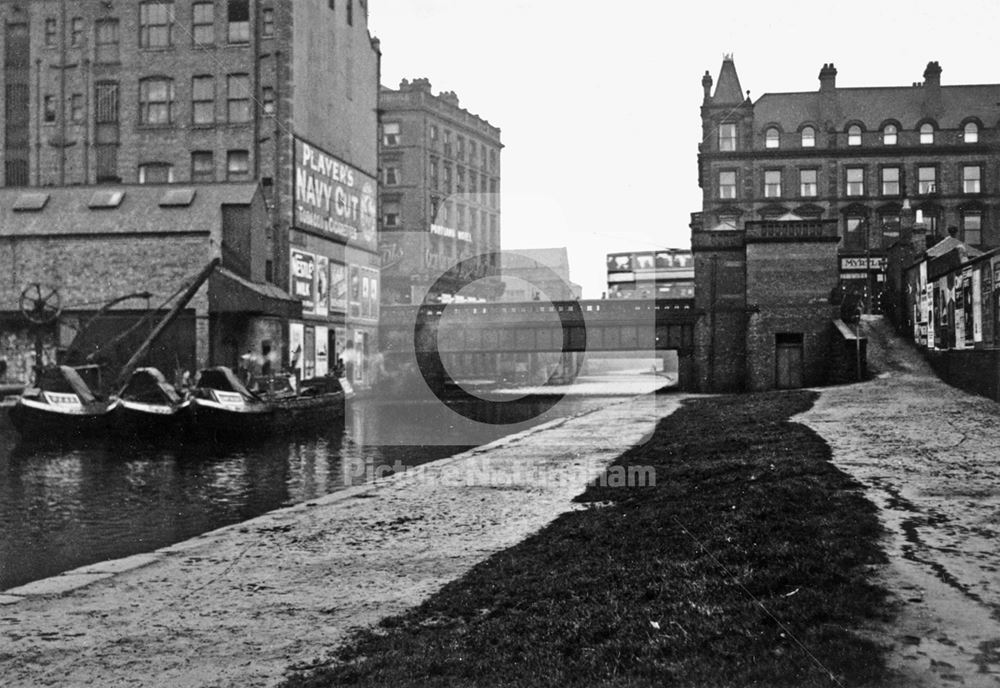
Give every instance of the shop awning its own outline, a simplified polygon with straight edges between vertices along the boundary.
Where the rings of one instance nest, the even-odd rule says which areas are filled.
[[[302,317],[301,301],[294,299],[285,291],[273,284],[252,282],[243,278],[224,268],[218,268],[209,279],[209,312],[214,313],[243,313],[253,315],[265,315],[291,319],[297,319]]]

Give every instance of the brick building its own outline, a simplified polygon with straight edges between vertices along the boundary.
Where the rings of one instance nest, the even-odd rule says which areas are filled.
[[[791,214],[771,220],[747,221],[742,228],[703,230],[696,216],[693,223],[692,246],[695,264],[695,307],[703,314],[695,329],[698,388],[704,391],[755,391],[816,385],[844,376],[838,354],[845,344],[834,323],[839,311],[830,302],[831,291],[838,285],[836,247],[839,241],[835,220],[805,220]]]
[[[367,0],[328,2],[321,0],[23,0],[0,2],[4,45],[2,130],[3,185],[7,187],[94,184],[176,183],[198,185],[249,180],[261,186],[269,215],[263,278],[303,301],[302,317],[286,325],[281,345],[286,361],[295,356],[303,375],[324,374],[331,360],[350,343],[363,351],[374,341],[377,322],[378,265],[377,236],[377,104],[380,52],[367,27]]]
[[[964,242],[981,247],[1000,246],[1000,160],[993,151],[1000,139],[995,105],[1000,101],[1000,85],[942,85],[940,64],[930,61],[920,82],[909,86],[844,88],[837,85],[837,71],[833,64],[822,65],[818,90],[789,93],[766,93],[753,101],[743,92],[732,57],[725,58],[713,93],[713,79],[707,72],[703,78],[704,99],[702,107],[703,136],[699,151],[699,183],[703,191],[701,229],[742,228],[747,221],[770,219],[792,212],[803,219],[835,219],[841,241],[838,247],[840,274],[846,288],[871,296],[871,307],[876,310],[884,282],[886,250],[900,238],[901,215],[912,207],[915,223],[925,227],[931,241],[945,237],[953,225]]]
[[[239,356],[252,345],[278,349],[287,320],[301,318],[301,303],[273,284],[264,281],[268,212],[258,184],[251,182],[222,183],[192,187],[181,185],[120,185],[113,187],[77,186],[34,189],[0,189],[0,270],[9,277],[0,284],[0,302],[18,308],[25,285],[42,284],[44,294],[55,289],[62,312],[60,319],[32,330],[19,311],[0,313],[0,355],[7,363],[11,379],[26,381],[34,361],[35,333],[43,337],[46,361],[55,363],[58,350],[77,349],[80,364],[100,347],[102,360],[121,365],[152,327],[147,323],[121,342],[123,349],[105,345],[140,322],[150,308],[157,309],[216,257],[222,261],[150,353],[149,361],[169,374],[178,368],[193,372],[211,362],[237,367]],[[120,297],[146,292],[150,295],[124,301],[111,313],[88,324],[102,305]],[[85,329],[83,341],[75,339]]]
[[[441,284],[435,296],[453,294],[461,288],[461,282],[477,280],[483,297],[499,293],[498,281],[482,279],[499,275],[500,267],[496,254],[500,249],[500,129],[460,107],[457,95],[451,91],[433,95],[430,82],[423,78],[402,81],[398,90],[382,88],[379,96],[382,130],[379,162],[382,175],[380,227],[380,246],[382,254],[383,302],[388,304],[419,302],[435,282],[455,264],[464,259],[482,256],[481,260],[469,261],[469,269],[450,282]]]

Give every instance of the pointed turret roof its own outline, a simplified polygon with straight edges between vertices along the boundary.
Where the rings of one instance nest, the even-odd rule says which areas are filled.
[[[732,56],[727,54],[723,60],[717,85],[713,98],[713,105],[737,105],[743,103],[745,98],[739,79]]]

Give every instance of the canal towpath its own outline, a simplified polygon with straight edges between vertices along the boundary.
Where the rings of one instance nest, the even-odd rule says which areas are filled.
[[[515,544],[568,510],[581,507],[570,501],[617,456],[649,435],[657,420],[677,409],[683,397],[644,395],[539,426],[458,455],[225,528],[150,553],[89,566],[0,593],[0,670],[5,686],[272,686],[291,668],[306,668],[325,659],[316,655],[316,647],[334,647],[352,631],[413,606],[490,555]]]

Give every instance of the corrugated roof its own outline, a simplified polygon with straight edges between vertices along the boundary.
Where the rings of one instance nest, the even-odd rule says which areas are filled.
[[[915,129],[918,122],[931,115],[941,129],[957,129],[967,117],[978,117],[987,127],[996,125],[1000,116],[997,104],[1000,100],[1000,84],[940,86],[940,111],[931,113],[925,106],[927,87],[879,87],[837,88],[835,93],[839,107],[839,118],[831,123],[838,131],[843,129],[849,121],[861,121],[866,131],[877,131],[886,120],[898,120],[904,129]],[[793,132],[806,122],[821,123],[831,114],[820,112],[820,92],[765,93],[754,103],[754,118],[760,126],[775,122],[786,132]]]
[[[152,234],[182,232],[207,233],[220,225],[221,205],[249,205],[258,191],[257,182],[239,182],[183,186],[197,189],[190,206],[160,206],[165,191],[178,188],[183,185],[125,185],[109,187],[80,186],[60,187],[45,187],[44,192],[49,195],[48,201],[41,210],[33,212],[15,212],[15,205],[26,190],[15,188],[0,189],[0,236],[36,236],[81,234],[90,235],[113,234]],[[117,207],[90,208],[90,204],[97,190],[125,192]]]

